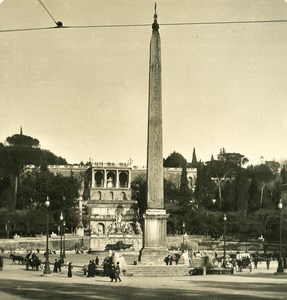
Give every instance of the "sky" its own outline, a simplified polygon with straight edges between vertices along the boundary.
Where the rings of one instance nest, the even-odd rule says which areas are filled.
[[[92,162],[127,162],[131,159],[133,165],[146,166],[147,145],[149,46],[154,12],[154,0],[42,0],[50,16],[38,0],[0,0],[0,142],[4,142],[8,136],[19,133],[22,125],[23,134],[39,139],[42,148],[66,159],[69,163]],[[209,161],[212,154],[215,158],[222,147],[228,152],[242,153],[255,165],[262,159],[279,161],[287,159],[287,80],[286,54],[287,50],[287,22],[184,25],[163,25],[167,24],[267,20],[287,20],[287,2],[282,0],[157,0],[158,22],[160,26],[162,65],[163,138],[163,154],[165,159],[172,151],[180,152],[190,163],[194,147],[198,160]],[[54,20],[71,27],[40,30],[10,31],[14,29],[30,29],[51,27],[55,26]],[[149,26],[107,27],[72,27],[80,26],[115,25],[113,24],[130,25],[146,24]]]

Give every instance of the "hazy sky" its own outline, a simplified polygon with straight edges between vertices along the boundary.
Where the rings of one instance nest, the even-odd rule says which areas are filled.
[[[77,163],[81,161],[126,162],[131,158],[134,165],[142,166],[146,164],[149,44],[151,35],[151,27],[90,28],[60,28],[45,30],[2,32],[6,29],[51,27],[55,24],[38,0],[0,0],[0,83],[0,142],[4,142],[7,137],[19,132],[22,125],[24,134],[37,138],[43,148],[63,157],[70,163]],[[287,48],[287,23],[272,23],[174,26],[160,25],[166,23],[260,20],[287,19],[287,3],[283,0],[157,0],[157,8],[162,46],[162,66],[164,157],[176,150],[191,162],[193,146],[196,150],[197,158],[204,161],[209,160],[212,154],[216,157],[222,147],[228,152],[240,152],[254,163],[258,163],[261,156],[267,160],[287,158],[287,66],[286,62]],[[149,24],[153,22],[154,0],[42,0],[56,21],[62,21],[66,26],[87,25],[135,24]]]

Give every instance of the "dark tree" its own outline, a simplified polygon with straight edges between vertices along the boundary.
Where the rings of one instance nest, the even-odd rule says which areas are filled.
[[[249,195],[249,199],[248,210],[249,212],[253,212],[260,208],[260,192],[256,176],[254,175],[253,174],[251,181],[251,182],[248,193]]]
[[[187,162],[186,160],[181,154],[174,151],[174,152],[169,155],[164,161],[164,167],[169,167],[180,168],[185,167],[187,166]]]
[[[191,165],[189,165],[193,168],[196,168],[198,164],[195,151],[195,148],[193,148],[193,151]]]
[[[282,184],[286,184],[287,182],[287,174],[286,170],[285,165],[284,165],[281,171]]]
[[[47,150],[41,150],[39,147],[39,141],[36,139],[29,136],[23,135],[21,130],[21,134],[16,134],[6,139],[6,145],[0,143],[0,177],[10,182],[9,186],[5,186],[5,189],[0,189],[0,208],[5,206],[14,209],[17,207],[17,199],[18,187],[22,185],[21,181],[27,165],[33,165],[36,167],[40,167],[43,169],[47,169],[47,165],[52,164],[67,164],[66,160],[53,154],[53,153]]]

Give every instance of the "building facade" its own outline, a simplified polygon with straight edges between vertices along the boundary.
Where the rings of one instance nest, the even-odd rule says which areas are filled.
[[[106,244],[114,244],[118,242],[131,245],[131,249],[138,250],[142,247],[142,231],[139,222],[138,205],[137,201],[132,199],[131,180],[131,167],[125,164],[107,164],[99,163],[94,165],[88,170],[91,179],[89,188],[90,194],[87,204],[89,211],[89,222],[91,238],[90,241],[90,248],[94,250],[105,250]]]

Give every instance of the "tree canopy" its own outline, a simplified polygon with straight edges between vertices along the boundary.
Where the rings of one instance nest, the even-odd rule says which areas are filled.
[[[174,151],[173,153],[172,153],[165,159],[164,160],[163,166],[166,167],[170,167],[179,168],[186,167],[187,163],[187,160],[179,153]]]

